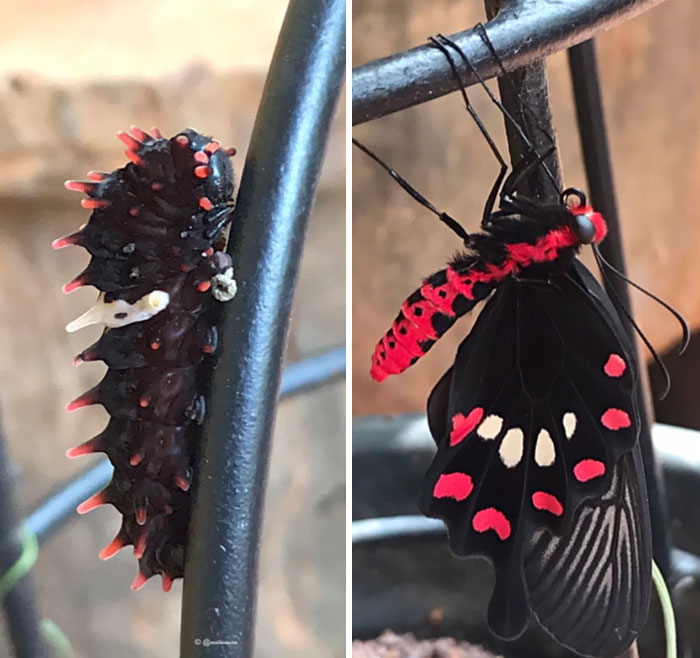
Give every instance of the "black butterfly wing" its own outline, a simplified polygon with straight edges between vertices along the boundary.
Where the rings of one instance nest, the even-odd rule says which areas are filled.
[[[645,623],[651,586],[651,540],[646,491],[639,448],[635,447],[632,452],[622,456],[616,466],[610,489],[598,500],[584,502],[578,511],[575,523],[569,532],[559,538],[544,530],[537,530],[525,552],[524,569],[530,605],[540,624],[562,644],[579,654],[599,658],[613,658],[620,655],[632,642]]]
[[[619,322],[610,316],[602,289],[591,295],[590,273],[577,261],[562,271],[555,266],[530,272],[536,280],[506,279],[488,302],[467,339],[460,346],[454,367],[440,380],[429,400],[429,424],[439,449],[426,476],[420,506],[426,515],[442,518],[448,527],[451,548],[457,555],[485,555],[495,565],[496,581],[489,609],[489,625],[502,638],[515,638],[525,629],[529,616],[527,586],[522,565],[524,547],[530,544],[537,527],[558,535],[568,532],[582,503],[609,492],[618,458],[635,446],[639,426],[633,392],[636,376]]]
[[[632,642],[646,621],[651,585],[652,542],[645,479],[639,446],[617,461],[609,489],[600,498],[585,501],[579,509],[574,524],[561,538],[543,529],[537,531],[525,551],[524,566],[530,605],[541,625],[563,645],[582,655],[610,658],[620,655]],[[586,290],[597,298],[610,315],[623,344],[627,344],[610,300],[590,273],[582,266],[577,272]]]

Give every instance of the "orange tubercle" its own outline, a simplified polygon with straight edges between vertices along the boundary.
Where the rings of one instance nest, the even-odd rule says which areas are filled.
[[[134,580],[131,585],[131,589],[134,591],[141,589],[146,583],[148,579],[145,575],[140,572],[139,573]]]
[[[85,514],[94,509],[106,503],[106,498],[103,492],[98,492],[98,493],[85,500],[81,504],[77,506],[76,510],[78,514]]]
[[[114,556],[118,552],[127,545],[122,541],[120,537],[116,537],[111,543],[102,549],[101,549],[97,556],[102,560],[107,560]]]

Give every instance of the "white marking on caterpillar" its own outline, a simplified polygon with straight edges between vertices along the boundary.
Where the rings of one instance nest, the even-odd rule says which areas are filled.
[[[211,279],[212,287],[212,293],[215,299],[222,302],[230,301],[235,295],[237,291],[237,285],[234,276],[234,272],[232,267],[230,267],[222,273],[216,275]]]
[[[169,305],[170,297],[168,293],[160,290],[154,290],[131,304],[124,300],[118,299],[111,302],[104,302],[104,294],[100,294],[96,304],[79,317],[66,326],[66,331],[71,333],[90,325],[101,324],[108,328],[115,328],[147,320],[164,310]]]
[[[508,430],[503,439],[499,448],[499,456],[504,465],[508,468],[513,468],[519,463],[522,457],[523,453],[524,435],[522,430],[516,427]]]
[[[554,444],[548,431],[543,428],[538,434],[535,449],[535,460],[538,466],[545,467],[549,466],[554,463],[556,454]]]
[[[477,429],[477,433],[482,439],[489,440],[494,439],[501,431],[503,424],[503,418],[493,414],[489,414],[482,422]]]

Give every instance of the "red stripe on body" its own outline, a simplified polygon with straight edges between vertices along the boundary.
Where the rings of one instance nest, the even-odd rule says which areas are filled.
[[[451,317],[455,316],[452,306],[455,299],[459,293],[454,287],[448,278],[448,281],[440,286],[436,286],[426,283],[420,288],[420,292],[424,299],[428,300],[443,314]]]
[[[380,344],[384,347],[385,351],[389,356],[393,362],[405,369],[407,364],[409,364],[414,355],[410,352],[400,343],[399,344],[391,329],[382,339]]]
[[[423,340],[428,339],[437,339],[439,336],[435,330],[431,321],[433,316],[441,311],[427,299],[410,304],[407,298],[402,305],[401,310],[405,317],[411,321],[416,327]]]

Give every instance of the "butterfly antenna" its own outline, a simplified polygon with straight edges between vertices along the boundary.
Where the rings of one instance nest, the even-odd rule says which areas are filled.
[[[454,232],[466,243],[469,241],[469,235],[459,222],[446,213],[437,208],[414,187],[373,152],[356,139],[352,137],[352,143],[364,153],[377,163],[415,200],[434,214]]]
[[[507,164],[485,126],[470,102],[463,82],[453,59],[445,45],[438,40],[443,38],[441,34],[436,38],[431,36],[427,39],[432,45],[440,50],[446,58],[452,70],[453,75],[460,86],[460,92],[462,96],[467,110],[479,129],[496,159],[497,159],[502,168],[507,168]]]
[[[518,99],[520,105],[529,115],[542,135],[549,141],[551,145],[555,146],[554,138],[540,120],[537,114],[525,100],[522,96],[521,91],[517,89],[508,75],[503,63],[486,31],[486,26],[480,22],[474,26],[482,40],[487,47],[497,64],[501,72],[501,76],[506,82]]]
[[[525,133],[522,127],[500,100],[495,96],[488,86],[483,78],[472,64],[462,49],[452,40],[442,34],[438,34],[437,37],[443,44],[447,44],[455,50],[463,61],[465,65],[475,77],[490,99],[516,131],[529,150],[536,151],[536,147]],[[546,174],[559,194],[562,192],[558,182],[544,161],[542,164]],[[524,103],[519,93],[518,97],[523,107],[527,107],[530,113],[534,115],[532,109]],[[554,146],[554,141],[551,135],[545,131],[548,140]],[[544,130],[539,120],[536,120],[539,129]],[[510,80],[507,76],[505,78],[512,87],[516,89]],[[499,64],[502,74],[506,73],[505,69]],[[495,54],[495,50],[491,44],[491,52]],[[496,60],[498,64],[500,60],[496,54]]]
[[[465,104],[465,108],[474,121],[500,166],[500,170],[493,183],[489,193],[483,210],[482,219],[482,228],[493,211],[499,192],[502,188],[508,167],[506,162],[485,126],[471,104],[467,95],[466,88],[452,56],[445,45],[433,37],[429,37],[428,41],[433,46],[440,50],[447,60],[452,72],[453,76],[457,82]]]
[[[682,355],[688,346],[690,338],[690,329],[684,317],[675,309],[662,299],[628,278],[603,257],[596,245],[594,245],[594,249],[597,253],[600,265],[601,262],[611,271],[626,282],[658,303],[671,313],[677,320],[681,326],[683,334],[681,345],[678,351],[678,355]]]
[[[660,357],[633,318],[631,314],[611,285],[608,277],[605,271],[602,257],[597,249],[594,248],[594,254],[604,280],[608,287],[609,291],[616,302],[618,307],[624,314],[642,340],[661,370],[665,381],[665,387],[662,393],[659,397],[659,400],[663,400],[668,394],[671,386],[671,378],[666,366]]]

